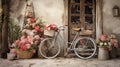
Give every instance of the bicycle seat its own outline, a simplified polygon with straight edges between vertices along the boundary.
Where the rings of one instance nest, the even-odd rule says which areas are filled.
[[[77,31],[81,31],[81,28],[72,28],[72,30]]]

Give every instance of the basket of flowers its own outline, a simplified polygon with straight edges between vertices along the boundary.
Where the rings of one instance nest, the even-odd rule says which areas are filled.
[[[19,59],[27,59],[32,58],[32,57],[34,54],[36,50],[36,45],[34,43],[34,37],[32,36],[28,36],[28,35],[24,33],[24,35],[22,35],[22,37],[14,42],[12,45],[12,47],[15,47],[18,60]]]
[[[50,24],[50,25],[46,27],[44,31],[44,35],[48,36],[53,37],[58,28],[57,27],[55,24]]]

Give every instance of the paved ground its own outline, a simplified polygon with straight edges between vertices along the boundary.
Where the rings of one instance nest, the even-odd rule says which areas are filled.
[[[84,60],[76,58],[58,58],[54,59],[33,59],[19,60],[15,60],[11,61],[6,59],[0,59],[0,67],[120,67],[120,59],[105,60],[104,61],[102,60],[94,59]]]

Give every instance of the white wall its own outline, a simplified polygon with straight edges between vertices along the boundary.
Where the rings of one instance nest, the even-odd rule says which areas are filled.
[[[58,26],[62,26],[64,23],[65,19],[64,18],[65,15],[64,12],[65,14],[64,10],[65,12],[64,5],[64,0],[28,0],[28,1],[33,3],[34,7],[35,15],[35,17],[41,17],[42,15],[42,19],[47,23],[44,24],[56,24]],[[25,11],[25,4],[26,4],[25,0],[12,0],[11,7],[11,11],[10,15],[11,13],[11,17],[14,21],[16,25],[17,24],[21,26],[22,27],[24,19]],[[63,48],[65,44],[61,44],[61,49],[63,49]],[[61,51],[62,55],[64,53],[63,50]],[[63,34],[63,33],[64,32],[60,33]]]
[[[33,2],[35,14],[36,17],[38,17],[42,16],[44,20],[45,20],[47,24],[51,24],[51,23],[55,24],[59,26],[61,26],[63,21],[64,8],[64,4],[63,0],[30,0],[32,1],[29,0],[29,2]],[[25,0],[12,0],[11,5],[12,5],[11,8],[12,12],[11,13],[11,17],[14,18],[15,23],[19,23],[21,26],[23,21],[25,10],[25,4],[26,4]]]
[[[63,0],[34,0],[33,2],[35,10],[35,14],[37,17],[42,16],[43,16],[43,19],[46,20],[47,23],[53,23],[58,25],[62,25],[62,21],[63,23],[62,18],[64,11],[64,5]]]
[[[112,10],[112,8],[116,5],[120,8],[120,0],[103,0],[103,30],[105,34],[110,35],[112,33],[116,34],[117,38],[119,42],[119,46],[120,44],[120,17],[113,17]],[[120,51],[118,47],[117,52],[117,53],[120,57]],[[119,13],[120,13],[120,12],[119,11]],[[120,10],[120,9],[119,9],[119,10]]]
[[[120,0],[103,0],[103,29],[104,33],[110,35],[112,33],[120,34],[120,17],[113,17],[112,10],[112,9],[116,4],[120,9]]]

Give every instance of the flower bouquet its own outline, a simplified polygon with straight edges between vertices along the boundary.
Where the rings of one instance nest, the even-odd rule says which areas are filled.
[[[32,58],[33,54],[35,53],[36,49],[37,46],[34,42],[36,38],[32,36],[30,36],[26,34],[22,35],[20,39],[16,40],[12,45],[12,48],[13,46],[16,50],[17,58],[24,59]],[[15,52],[15,51],[14,50],[14,52]]]
[[[101,35],[99,39],[98,45],[100,45],[98,46],[106,49],[107,48],[108,50],[110,43],[106,35]]]
[[[44,35],[53,37],[55,33],[58,29],[56,25],[55,24],[51,24],[47,26],[46,27],[44,31]]]
[[[110,43],[107,36],[103,34],[102,36],[101,34],[98,44],[99,46],[98,59],[103,60],[105,60],[109,59],[109,47]]]

